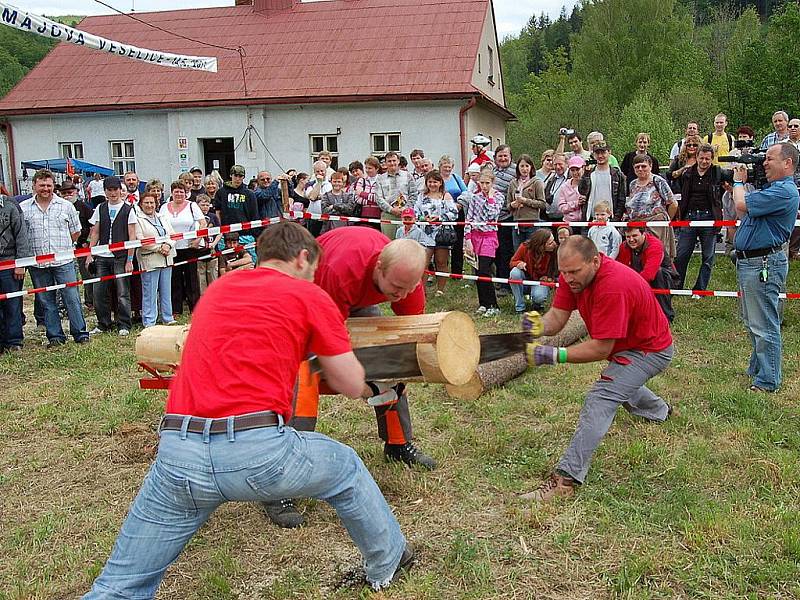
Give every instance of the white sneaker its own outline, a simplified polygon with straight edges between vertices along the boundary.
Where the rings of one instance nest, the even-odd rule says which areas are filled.
[[[119,329],[118,334],[118,336],[123,337],[125,337],[129,335],[129,331],[130,330],[122,328],[124,329]]]
[[[494,307],[486,310],[483,314],[483,316],[488,317],[494,317],[500,315],[501,313],[500,309],[496,307]]]
[[[92,329],[92,330],[88,332],[90,336],[96,335],[104,333],[104,330],[103,330],[98,327],[96,327]]]
[[[697,300],[701,298],[702,297],[698,294],[692,294],[691,297],[691,299]]]
[[[476,315],[483,315],[487,312],[487,308],[484,306],[479,306],[479,307],[475,312]]]

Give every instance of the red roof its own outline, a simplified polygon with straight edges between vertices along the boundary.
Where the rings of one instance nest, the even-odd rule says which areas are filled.
[[[0,102],[0,114],[24,114],[142,108],[258,103],[283,103],[383,99],[484,96],[470,83],[489,0],[335,0],[298,3],[288,9],[262,12],[249,5],[135,14],[139,18],[170,31],[221,46],[244,48],[247,91],[245,95],[239,54],[193,42],[152,28],[122,15],[90,17],[83,20],[78,28],[123,43],[180,54],[218,57],[218,74],[156,66],[61,42]]]

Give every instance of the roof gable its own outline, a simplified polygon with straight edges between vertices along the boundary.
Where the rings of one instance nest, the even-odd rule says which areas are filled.
[[[359,97],[466,95],[479,93],[470,81],[489,0],[336,0],[298,3],[290,9],[257,13],[252,5],[144,13],[135,16],[170,31],[221,46],[244,49],[245,91],[239,54],[179,38],[120,15],[84,18],[79,28],[124,43],[181,54],[218,57],[218,74],[159,67],[61,42],[0,102],[0,113],[39,113],[169,105],[263,102],[286,102]],[[74,85],[53,85],[68,78]]]

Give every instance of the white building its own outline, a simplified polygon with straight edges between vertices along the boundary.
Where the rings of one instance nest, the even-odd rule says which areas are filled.
[[[61,43],[0,102],[5,142],[1,148],[4,181],[16,184],[21,161],[71,156],[114,168],[120,173],[134,168],[143,180],[156,177],[168,181],[197,164],[206,172],[216,168],[226,176],[231,164],[243,164],[250,175],[263,168],[276,172],[290,168],[309,171],[315,154],[327,148],[341,165],[396,149],[406,156],[417,147],[436,162],[443,153],[453,156],[458,170],[469,155],[469,138],[479,131],[492,139],[494,147],[505,139],[505,123],[514,117],[505,107],[493,8],[490,0],[335,0],[303,3],[291,0],[259,0],[231,7],[136,14],[138,18],[193,39],[231,48],[226,50],[182,39],[119,15],[86,18],[78,28],[121,42],[176,53],[218,57],[219,73],[170,69]],[[233,49],[242,47],[244,58]]]

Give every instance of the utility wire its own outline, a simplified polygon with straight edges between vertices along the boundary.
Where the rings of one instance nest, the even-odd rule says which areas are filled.
[[[246,73],[243,59],[246,55],[244,48],[241,45],[235,48],[211,43],[206,41],[196,39],[168,30],[139,18],[130,13],[126,13],[107,3],[102,0],[93,0],[97,3],[121,15],[131,19],[139,23],[173,36],[189,41],[207,46],[238,53],[239,57],[243,80],[244,92],[245,96],[248,96]]]

